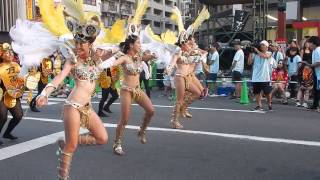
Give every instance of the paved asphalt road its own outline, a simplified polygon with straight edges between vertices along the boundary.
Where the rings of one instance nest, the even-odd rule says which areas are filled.
[[[104,180],[108,179],[125,180],[320,180],[320,113],[311,112],[292,106],[274,105],[275,112],[260,113],[247,111],[256,104],[242,105],[223,97],[209,98],[205,101],[199,101],[193,104],[191,111],[194,117],[192,120],[182,120],[185,130],[172,131],[168,124],[172,103],[164,98],[160,98],[154,95],[153,102],[156,106],[156,113],[150,129],[147,133],[148,143],[144,145],[140,144],[136,135],[142,116],[143,110],[137,106],[133,106],[131,119],[125,135],[124,148],[126,155],[122,157],[116,156],[112,153],[112,144],[115,133],[115,126],[120,114],[120,106],[116,104],[112,106],[113,114],[108,118],[103,119],[109,133],[109,141],[107,145],[90,147],[81,147],[77,150],[72,163],[71,176],[72,180]],[[13,133],[21,138],[13,142],[5,141],[5,145],[0,147],[0,180],[54,180],[57,176],[57,160],[55,153],[57,145],[53,144],[57,137],[62,135],[63,127],[60,120],[63,99],[52,99],[50,105],[42,109],[40,113],[28,112],[24,120]],[[96,109],[98,99],[93,99]]]

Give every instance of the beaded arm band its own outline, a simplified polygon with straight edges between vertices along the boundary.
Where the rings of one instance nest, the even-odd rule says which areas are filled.
[[[55,91],[57,88],[54,84],[50,83],[48,83],[41,93],[40,96],[43,96],[48,98],[51,93],[47,93],[46,90],[46,89],[50,87],[54,88]]]
[[[114,66],[115,63],[117,59],[118,59],[123,56],[125,55],[120,51],[119,51],[116,53],[110,58],[100,63],[98,67],[101,69],[106,69],[111,67]]]

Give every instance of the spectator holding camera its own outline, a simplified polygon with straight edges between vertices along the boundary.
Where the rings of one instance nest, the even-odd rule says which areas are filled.
[[[244,69],[244,53],[242,49],[241,50],[241,45],[240,41],[235,41],[234,44],[234,48],[236,51],[236,53],[233,59],[232,66],[231,65],[232,76],[232,80],[236,87],[235,88],[235,92],[232,98],[238,98],[240,97],[241,89],[242,74]]]
[[[259,49],[255,48],[254,49],[254,53],[249,54],[248,60],[248,64],[253,66],[252,80],[253,86],[253,92],[256,98],[257,106],[254,110],[259,111],[263,111],[261,99],[262,98],[261,93],[262,91],[267,98],[269,111],[272,111],[272,102],[271,93],[272,89],[271,85],[270,68],[270,62],[272,58],[272,53],[268,51],[269,43],[264,40],[260,42],[260,44]]]

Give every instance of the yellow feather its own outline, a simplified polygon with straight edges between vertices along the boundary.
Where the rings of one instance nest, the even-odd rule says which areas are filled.
[[[176,7],[175,6],[172,10],[172,14],[170,18],[173,22],[175,22],[178,26],[179,33],[180,33],[185,30],[184,27],[182,18],[180,10]]]
[[[125,30],[126,21],[124,20],[117,20],[110,29],[106,28],[103,29],[105,34],[103,41],[104,43],[117,44],[124,41],[126,37],[126,28]]]
[[[177,41],[178,40],[177,35],[175,31],[167,30],[167,31],[161,34],[162,43],[163,41],[165,44],[169,44],[174,45]]]
[[[160,36],[155,34],[152,30],[149,24],[145,29],[147,33],[153,40],[167,44],[169,44],[174,45],[177,41],[177,37],[176,32],[170,30],[166,30],[168,31],[162,33]]]
[[[83,0],[62,0],[62,3],[65,7],[65,12],[70,16],[71,16],[76,19],[82,24],[84,24],[86,20],[85,21],[85,17],[83,9]]]
[[[132,23],[136,25],[140,25],[141,23],[142,18],[146,11],[148,7],[148,0],[139,0],[137,6],[135,14],[132,20]]]
[[[161,38],[159,37],[161,36],[156,35],[151,28],[150,25],[147,25],[145,29],[145,30],[151,39],[156,40],[154,41],[162,42]]]
[[[88,12],[84,12],[84,18],[87,20],[89,20],[94,17],[98,17],[99,21],[101,22],[100,14],[96,12],[90,12],[92,11]]]
[[[204,21],[210,18],[210,14],[207,8],[206,7],[205,5],[202,10],[199,14],[198,16],[192,25],[193,29],[196,30],[199,28]]]
[[[66,27],[63,12],[63,7],[60,5],[59,5],[55,8],[54,2],[50,0],[39,0],[38,2],[43,23],[46,28],[55,35],[58,36],[60,36],[64,34],[68,34],[69,32],[68,28]]]

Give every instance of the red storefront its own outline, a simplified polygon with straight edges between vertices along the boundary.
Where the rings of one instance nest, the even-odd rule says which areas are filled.
[[[318,35],[320,38],[320,20],[318,21],[309,21],[297,22],[293,22],[293,25],[292,23],[293,28],[298,29],[313,28],[317,28]]]

